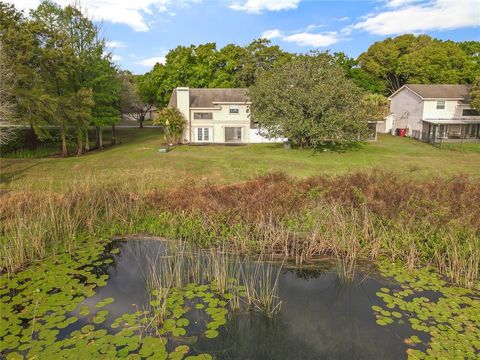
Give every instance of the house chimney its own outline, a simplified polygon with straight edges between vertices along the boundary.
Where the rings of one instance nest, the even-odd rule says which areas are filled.
[[[189,88],[187,87],[177,87],[176,89],[177,103],[176,105],[178,109],[183,115],[185,118],[187,122],[187,128],[185,132],[184,137],[188,141],[190,141],[190,103]]]
[[[187,121],[189,120],[190,99],[189,94],[189,88],[187,87],[177,87],[176,91],[177,93],[177,107],[184,116]]]

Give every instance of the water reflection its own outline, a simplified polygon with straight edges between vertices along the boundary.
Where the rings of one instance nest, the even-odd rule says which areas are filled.
[[[281,311],[271,319],[259,312],[249,312],[234,316],[230,316],[226,326],[220,329],[220,336],[214,339],[207,339],[201,336],[190,339],[192,350],[199,352],[207,352],[221,359],[394,359],[405,358],[406,345],[402,341],[408,330],[401,327],[390,326],[386,328],[375,324],[375,318],[372,313],[371,306],[380,303],[375,294],[385,284],[384,280],[372,276],[359,270],[350,284],[340,280],[332,263],[323,263],[318,266],[301,269],[286,269],[281,272],[279,279],[279,295],[282,301]],[[149,258],[165,246],[163,242],[152,240],[139,241],[131,240],[123,244],[121,254],[116,257],[114,266],[110,267],[110,278],[107,286],[100,288],[94,298],[89,300],[93,303],[106,297],[113,297],[116,301],[108,307],[111,319],[148,306],[148,295],[146,287],[146,268]]]

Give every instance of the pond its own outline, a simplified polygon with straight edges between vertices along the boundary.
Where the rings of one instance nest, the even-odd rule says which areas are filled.
[[[421,358],[429,350],[436,334],[421,328],[425,324],[413,322],[415,311],[407,307],[413,297],[406,283],[419,280],[405,277],[401,283],[391,277],[395,274],[407,277],[398,271],[387,277],[368,264],[359,266],[352,277],[345,277],[334,261],[321,261],[298,268],[286,262],[248,259],[228,254],[196,251],[164,241],[148,239],[116,241],[92,252],[97,256],[83,255],[54,262],[57,273],[51,277],[30,273],[27,281],[19,274],[2,283],[2,351],[7,358],[20,358],[24,356],[78,358],[79,356],[104,358],[205,359],[381,359]],[[459,296],[463,298],[463,308],[472,312],[456,313],[464,320],[456,322],[457,332],[466,338],[462,346],[451,349],[473,359],[480,354],[478,332],[480,321],[478,317],[478,292],[465,289]],[[416,282],[415,287],[422,297],[435,305],[442,301],[438,289],[420,288]],[[437,280],[428,279],[430,283],[442,286]],[[420,318],[425,310],[418,310]],[[11,316],[3,316],[8,310]],[[12,291],[13,284],[19,289]]]

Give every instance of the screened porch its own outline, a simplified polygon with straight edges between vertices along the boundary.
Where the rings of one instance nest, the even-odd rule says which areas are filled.
[[[471,120],[463,119],[461,120],[423,120],[423,130],[420,138],[424,141],[430,143],[453,142],[480,142],[480,119]]]

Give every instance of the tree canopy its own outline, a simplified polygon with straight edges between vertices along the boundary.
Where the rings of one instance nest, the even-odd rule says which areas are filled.
[[[175,87],[184,86],[203,88],[224,87],[247,87],[253,84],[258,71],[280,66],[291,59],[293,55],[283,51],[277,46],[270,45],[269,41],[265,39],[258,39],[243,47],[232,44],[227,45],[219,50],[214,42],[201,45],[179,46],[169,51],[164,64],[157,63],[151,71],[144,75],[140,84],[146,87],[146,93],[154,96],[149,101],[155,100],[156,104],[164,107],[168,102],[172,91]]]
[[[12,95],[18,120],[30,125],[40,138],[51,137],[51,129],[58,129],[62,144],[62,155],[68,155],[68,142],[73,136],[76,140],[77,154],[82,154],[84,133],[88,135],[88,128],[91,123],[98,127],[114,124],[119,120],[118,106],[120,89],[116,76],[117,68],[112,64],[111,55],[106,52],[105,40],[100,37],[98,27],[75,6],[62,7],[51,1],[42,1],[38,7],[30,12],[30,16],[26,17],[10,5],[0,2],[0,40],[4,44],[6,61],[11,67],[17,81],[12,89]]]
[[[368,50],[360,55],[358,59],[361,68],[376,79],[383,82],[387,91],[386,94],[391,94],[407,82],[427,84],[440,83],[472,83],[476,74],[480,73],[478,42],[456,43],[452,41],[444,41],[432,38],[426,35],[416,35],[407,34],[377,42],[370,46]]]
[[[363,94],[362,90],[355,85],[353,81],[347,78],[342,68],[334,63],[334,59],[327,53],[314,53],[307,55],[299,55],[279,68],[260,72],[256,82],[249,89],[249,94],[252,100],[251,111],[252,118],[269,137],[286,137],[295,145],[317,149],[326,146],[346,146],[358,141],[367,135],[368,131],[367,116],[361,105]]]
[[[471,99],[470,106],[474,109],[480,112],[480,76],[477,76],[472,86],[469,94]]]

